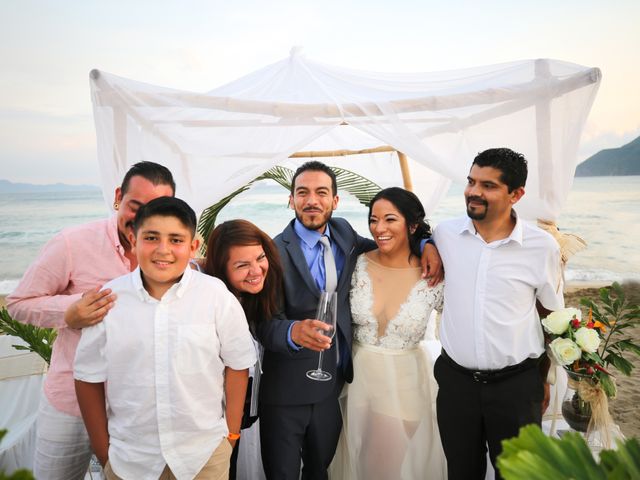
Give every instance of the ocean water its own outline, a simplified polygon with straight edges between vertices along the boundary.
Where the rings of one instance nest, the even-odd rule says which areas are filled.
[[[558,222],[561,231],[580,235],[588,244],[588,248],[570,259],[565,278],[570,282],[600,283],[631,279],[640,281],[640,250],[637,245],[640,240],[640,176],[620,177],[586,177],[576,178],[566,206]],[[97,191],[62,193],[31,192],[4,194],[0,195],[0,294],[9,293],[16,285],[23,273],[47,240],[63,228],[105,217],[108,211],[101,194]],[[278,234],[293,217],[293,212],[287,208],[288,192],[274,183],[260,183],[237,198],[220,213],[219,221],[235,218],[245,218],[255,223],[272,236]],[[362,235],[368,235],[366,209],[352,197],[341,193],[337,215],[347,218]],[[429,220],[434,225],[444,219],[464,214],[464,204],[461,186],[454,185]]]

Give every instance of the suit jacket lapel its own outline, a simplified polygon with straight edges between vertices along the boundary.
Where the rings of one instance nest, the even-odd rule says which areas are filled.
[[[291,262],[298,271],[310,292],[319,298],[320,292],[311,274],[299,244],[300,240],[293,229],[293,221],[284,229],[282,236],[283,241],[286,243],[286,250],[291,259]]]

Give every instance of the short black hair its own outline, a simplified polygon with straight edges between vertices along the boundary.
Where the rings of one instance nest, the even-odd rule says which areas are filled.
[[[525,186],[528,172],[527,167],[527,161],[523,155],[508,148],[492,148],[479,153],[475,158],[472,165],[477,165],[480,167],[493,167],[501,172],[500,181],[507,185],[510,194],[514,189]]]
[[[128,190],[131,178],[135,176],[141,176],[150,182],[154,185],[170,185],[175,196],[176,185],[170,170],[159,164],[149,161],[142,161],[135,164],[128,170],[123,179],[121,187],[121,195],[124,196]]]
[[[414,193],[399,187],[390,187],[379,191],[373,198],[369,205],[369,222],[370,224],[373,206],[377,201],[383,199],[388,201],[393,204],[404,218],[406,223],[408,239],[411,252],[420,259],[421,255],[421,240],[431,238],[431,230],[430,226],[426,220],[426,214],[423,206],[420,200]],[[411,232],[411,227],[415,227],[415,232]]]
[[[310,161],[301,165],[295,172],[292,179],[291,184],[291,194],[294,195],[295,191],[295,181],[299,175],[306,171],[318,171],[326,173],[331,179],[332,185],[332,195],[335,196],[337,195],[337,183],[336,176],[332,169],[324,163],[317,161]]]
[[[134,234],[137,234],[138,230],[147,219],[153,216],[173,217],[179,220],[191,233],[193,238],[195,235],[197,222],[196,215],[192,208],[184,201],[175,197],[162,196],[154,199],[139,208],[133,222],[133,228]]]

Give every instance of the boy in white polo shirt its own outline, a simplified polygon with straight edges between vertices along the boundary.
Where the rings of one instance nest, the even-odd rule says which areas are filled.
[[[165,478],[188,479],[210,479],[227,478],[232,445],[238,437],[246,390],[248,368],[255,363],[255,352],[242,307],[220,280],[192,270],[188,264],[199,246],[195,237],[196,217],[192,209],[182,200],[162,196],[141,207],[136,216],[130,243],[140,265],[136,270],[104,285],[118,295],[118,301],[102,322],[84,330],[76,353],[75,366],[76,392],[93,450],[104,467],[107,479],[152,479]]]

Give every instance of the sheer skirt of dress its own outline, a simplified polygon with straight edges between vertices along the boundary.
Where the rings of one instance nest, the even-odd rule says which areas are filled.
[[[332,480],[346,479],[446,479],[446,463],[440,440],[435,413],[435,400],[437,385],[433,377],[432,366],[427,352],[421,347],[405,350],[396,350],[369,345],[354,343],[354,381],[344,389],[340,399],[343,416],[343,428],[337,452],[331,468]]]

